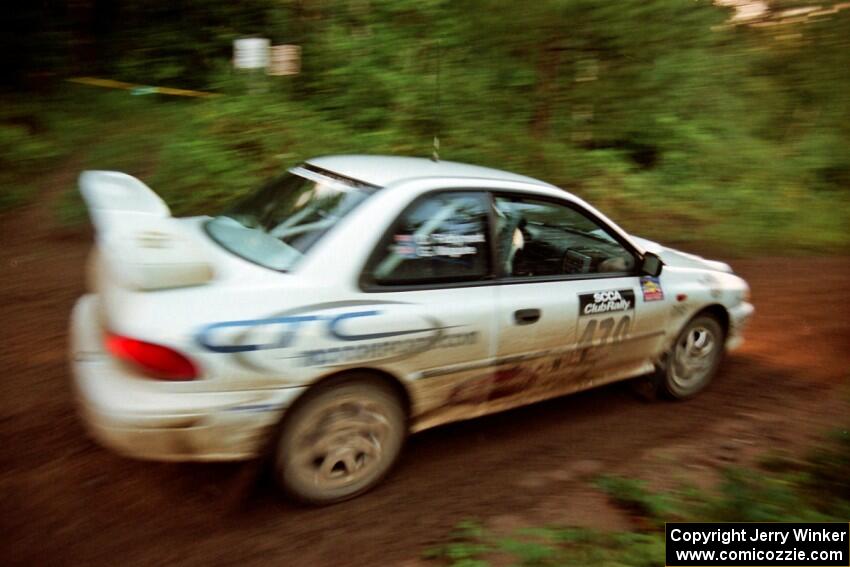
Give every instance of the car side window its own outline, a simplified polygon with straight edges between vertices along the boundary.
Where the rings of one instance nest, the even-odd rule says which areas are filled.
[[[383,285],[405,285],[478,280],[489,276],[491,272],[488,229],[488,213],[489,201],[485,193],[475,192],[446,192],[428,196],[415,202],[402,213],[387,236],[382,240],[367,267],[367,273],[374,282]]]
[[[560,204],[532,198],[496,196],[494,203],[495,209],[498,257],[504,274],[513,277],[541,277],[548,276],[632,272],[636,264],[635,256],[593,219],[576,209]]]

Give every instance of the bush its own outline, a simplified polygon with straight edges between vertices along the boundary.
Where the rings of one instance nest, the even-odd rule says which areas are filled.
[[[7,209],[22,203],[35,192],[34,178],[49,168],[52,162],[60,153],[57,147],[47,137],[37,133],[25,125],[0,121],[0,210]]]

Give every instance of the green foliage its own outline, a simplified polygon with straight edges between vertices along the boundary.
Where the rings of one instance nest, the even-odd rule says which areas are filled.
[[[508,537],[499,540],[498,543],[499,550],[515,557],[523,565],[544,565],[550,562],[556,555],[556,550],[553,546],[534,541],[525,541],[521,539]]]
[[[576,528],[551,527],[521,530],[510,536],[499,536],[480,527],[474,534],[465,534],[459,529],[446,544],[431,548],[424,553],[424,557],[454,567],[481,567],[489,565],[491,560],[501,564],[508,560],[510,564],[531,567],[565,565],[624,567],[654,567],[663,563],[665,551],[663,533],[615,533],[609,534]]]
[[[668,496],[649,491],[643,481],[613,476],[602,476],[596,480],[596,486],[604,492],[619,506],[637,517],[646,519],[653,525],[663,525],[664,521],[669,521],[673,511],[673,506]]]
[[[92,5],[87,16],[111,23],[79,30],[63,16],[53,19],[22,17],[22,21],[45,22],[34,34],[61,34],[73,46],[90,46],[101,56],[85,70],[135,82],[200,88],[221,93],[221,98],[183,102],[86,90],[65,97],[64,121],[49,121],[48,133],[19,132],[0,119],[0,149],[14,148],[3,157],[2,186],[35,186],[44,148],[51,147],[64,155],[79,151],[79,131],[87,140],[85,166],[137,170],[180,213],[213,211],[296,161],[315,155],[360,152],[429,156],[432,136],[439,132],[443,158],[477,163],[525,173],[560,185],[586,198],[635,233],[674,244],[696,242],[735,247],[738,252],[773,251],[848,250],[850,238],[850,78],[849,9],[803,25],[760,28],[727,26],[729,11],[710,2],[542,0],[530,4],[498,0],[354,0],[346,1],[254,0],[244,3],[145,0],[115,7]],[[232,40],[243,35],[258,35],[303,46],[302,74],[292,77],[268,77],[229,70]],[[34,51],[43,66],[62,76],[66,59]],[[57,113],[58,100],[50,100],[35,115]],[[21,201],[4,190],[2,202]]]
[[[846,427],[834,432],[801,462],[784,459],[781,467],[773,460],[774,469],[769,474],[743,469],[727,469],[717,495],[702,495],[692,503],[691,513],[704,521],[797,521],[801,522],[824,521],[845,521],[850,513],[850,436]]]
[[[799,479],[788,475],[764,475],[754,471],[729,469],[724,472],[724,477],[717,496],[703,494],[700,501],[695,504],[692,514],[707,521],[733,521],[756,522],[781,521],[821,521],[825,519],[808,504],[800,489]]]
[[[450,535],[448,543],[427,549],[423,555],[430,559],[444,559],[450,561],[454,567],[477,567],[489,565],[486,561],[478,558],[492,552],[494,548],[490,540],[488,532],[476,522],[468,520],[459,523],[454,532]]]
[[[813,452],[808,462],[806,484],[811,498],[815,500],[818,509],[837,518],[850,518],[850,428],[846,427],[833,432],[827,442]]]
[[[798,461],[772,455],[761,464],[769,470],[760,472],[744,469],[726,469],[719,487],[711,492],[688,489],[667,493],[653,493],[640,481],[610,476],[598,478],[595,484],[618,505],[631,514],[635,522],[650,527],[639,531],[603,532],[580,528],[552,526],[519,529],[506,536],[494,534],[475,522],[467,521],[459,525],[446,543],[429,549],[425,554],[427,558],[452,566],[488,566],[491,560],[525,566],[560,565],[649,567],[663,564],[665,555],[664,521],[729,522],[795,522],[845,521],[850,515],[850,435],[845,427],[833,434],[804,460]]]
[[[40,113],[38,107],[30,103],[23,97],[13,97],[4,104],[0,104],[0,211],[26,202],[36,190],[36,178],[48,171],[56,160],[62,156],[64,150],[59,141],[52,135],[53,125],[57,118],[56,115]]]
[[[0,124],[0,210],[12,207],[22,202],[33,191],[28,177],[37,173],[40,167],[44,167],[50,158],[54,156],[55,148],[47,141],[29,131],[25,126]]]

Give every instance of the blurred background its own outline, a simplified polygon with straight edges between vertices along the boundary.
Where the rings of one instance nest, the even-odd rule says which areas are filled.
[[[850,10],[847,2],[787,0],[620,0],[541,0],[526,4],[503,0],[331,0],[169,1],[49,0],[7,3],[0,55],[3,69],[0,105],[0,207],[10,208],[37,197],[48,171],[63,167],[117,169],[142,177],[179,213],[211,211],[300,159],[328,153],[382,153],[429,156],[434,134],[439,133],[442,158],[499,167],[535,176],[575,191],[636,232],[672,243],[691,241],[720,244],[724,249],[797,251],[846,248],[850,175]],[[235,69],[234,42],[244,38],[265,38],[271,46],[293,46],[282,68]],[[65,224],[84,221],[83,209],[69,184],[55,203],[56,218]],[[169,94],[158,86],[195,91]]]
[[[7,0],[3,6],[0,63],[0,292],[0,368],[0,563],[4,565],[487,565],[659,566],[664,561],[664,521],[847,520],[850,516],[850,379],[847,348],[850,338],[850,3],[831,0],[216,0]],[[359,152],[430,156],[438,134],[441,158],[512,170],[557,184],[592,202],[630,232],[728,261],[752,286],[756,313],[743,348],[728,358],[713,387],[688,404],[640,403],[624,387],[609,387],[415,435],[396,472],[376,490],[361,498],[325,509],[302,509],[277,501],[256,467],[250,464],[178,465],[127,460],[90,442],[76,414],[66,358],[68,311],[85,289],[84,269],[92,237],[75,182],[82,169],[116,169],[138,176],[163,197],[177,215],[214,213],[282,170],[315,155]]]

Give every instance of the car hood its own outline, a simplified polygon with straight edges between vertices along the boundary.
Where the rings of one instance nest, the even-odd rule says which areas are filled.
[[[724,262],[706,259],[697,255],[688,253],[664,246],[656,242],[643,238],[632,235],[631,238],[647,251],[657,254],[666,265],[673,267],[694,268],[733,273],[731,266]]]

